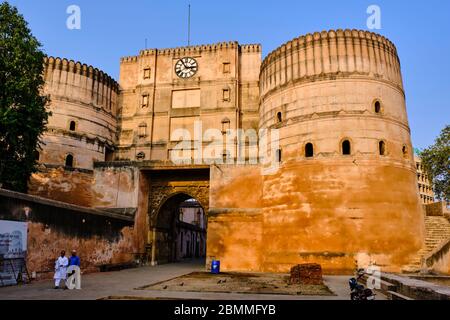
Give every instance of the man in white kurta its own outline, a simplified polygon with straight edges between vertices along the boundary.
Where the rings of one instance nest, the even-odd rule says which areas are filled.
[[[55,273],[54,277],[55,281],[55,289],[59,289],[60,281],[63,280],[65,281],[67,277],[67,271],[68,263],[69,263],[68,259],[65,255],[65,251],[63,250],[58,258],[55,263]]]

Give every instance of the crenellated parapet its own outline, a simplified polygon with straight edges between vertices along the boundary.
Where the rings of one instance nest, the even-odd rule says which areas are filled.
[[[52,57],[44,57],[44,66],[45,90],[47,94],[74,101],[102,109],[106,112],[115,115],[117,109],[117,105],[119,90],[119,85],[114,79],[104,72],[92,66],[64,58]]]
[[[139,57],[145,56],[149,56],[157,54],[160,56],[169,56],[192,55],[196,55],[207,52],[212,52],[220,50],[226,50],[231,49],[233,50],[238,49],[242,52],[261,52],[262,50],[260,44],[253,44],[241,45],[236,41],[231,41],[227,42],[222,42],[213,44],[190,46],[179,47],[173,48],[155,49],[151,49],[141,50],[138,56],[134,56],[122,57],[121,60],[122,63],[130,63],[137,62]]]
[[[64,58],[44,57],[44,78],[45,82],[43,93],[50,96],[50,103],[48,108],[52,113],[43,138],[44,143],[40,155],[40,162],[52,165],[68,165],[68,157],[72,159],[70,166],[85,169],[92,169],[94,161],[105,161],[106,154],[113,150],[116,139],[117,123],[117,112],[119,100],[119,84],[106,73],[92,66]]]
[[[371,32],[358,30],[340,30],[335,30],[318,32],[298,37],[284,44],[269,54],[262,63],[260,76],[261,92],[263,97],[273,89],[291,82],[327,79],[334,77],[355,75],[364,76],[386,81],[403,90],[400,64],[395,45],[383,36]]]
[[[45,57],[44,60],[45,71],[57,69],[63,71],[78,74],[97,81],[102,85],[106,85],[116,92],[120,89],[118,83],[114,79],[104,72],[90,65],[85,64],[73,60],[69,60],[65,58],[54,57],[50,56],[51,57]]]
[[[255,52],[258,53],[262,52],[262,48],[261,44],[244,44],[246,45],[241,45],[241,52],[247,53],[251,53]]]

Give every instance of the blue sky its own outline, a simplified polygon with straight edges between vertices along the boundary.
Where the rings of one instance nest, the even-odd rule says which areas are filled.
[[[147,37],[149,48],[161,48],[182,46],[187,44],[187,7],[189,2],[192,7],[191,44],[200,44],[234,40],[244,43],[262,43],[264,56],[283,43],[305,33],[330,29],[345,28],[367,29],[367,6],[374,4],[381,8],[381,30],[374,30],[386,36],[396,44],[400,56],[407,100],[408,111],[414,146],[421,149],[433,143],[442,128],[450,122],[450,0],[409,1],[403,0],[318,0],[314,1],[292,0],[263,1],[247,0],[208,1],[204,0],[129,0],[125,1],[89,0],[9,0],[11,4],[16,5],[29,23],[33,33],[41,42],[47,54],[81,61],[99,68],[118,79],[120,57],[137,54],[144,46]],[[70,30],[66,28],[67,7],[74,4],[81,8],[81,30]]]

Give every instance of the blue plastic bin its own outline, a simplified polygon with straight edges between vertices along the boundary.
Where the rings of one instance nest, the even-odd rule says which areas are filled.
[[[213,260],[211,266],[211,273],[214,274],[219,274],[220,272],[220,261],[217,260]]]

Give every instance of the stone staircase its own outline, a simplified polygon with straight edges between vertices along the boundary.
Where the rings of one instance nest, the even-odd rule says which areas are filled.
[[[450,240],[450,221],[443,216],[425,216],[425,222],[426,234],[424,248],[419,251],[416,257],[412,260],[410,264],[403,269],[403,273],[414,273],[421,272],[425,267],[425,260],[437,249],[446,242]]]

